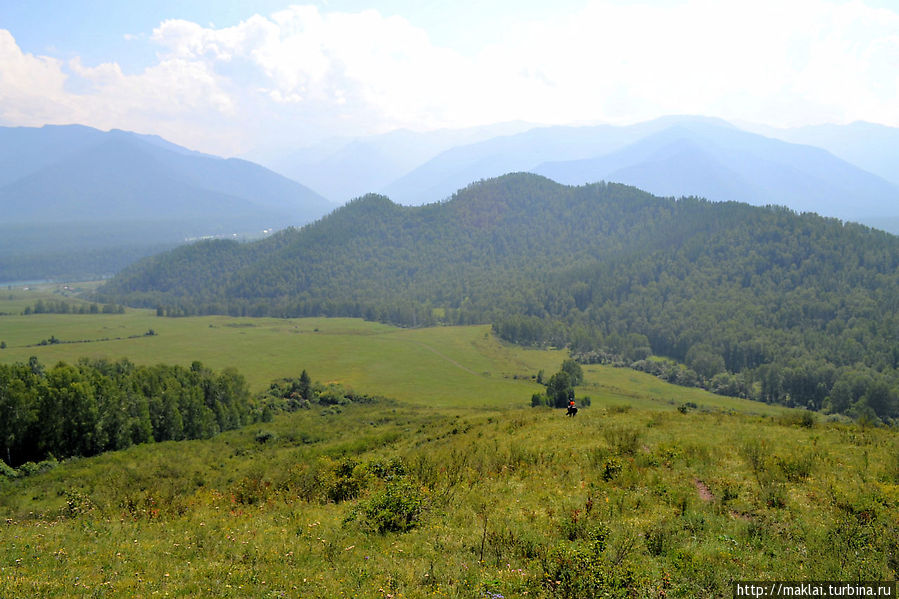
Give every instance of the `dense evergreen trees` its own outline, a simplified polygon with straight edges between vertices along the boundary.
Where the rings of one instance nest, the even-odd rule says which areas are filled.
[[[566,188],[538,176],[518,174],[473,184],[444,203],[412,208],[396,206],[383,196],[364,196],[302,230],[289,230],[252,244],[217,241],[183,247],[149,259],[121,273],[104,287],[100,300],[155,307],[161,316],[214,313],[284,316],[345,315],[405,325],[492,323],[499,336],[520,344],[568,346],[585,361],[612,361],[642,367],[673,381],[765,401],[881,418],[895,417],[899,408],[899,238],[861,226],[776,207],[761,208],[735,203],[713,203],[695,198],[661,199],[627,186],[606,183]],[[652,356],[663,356],[678,362],[672,366]]]
[[[47,370],[33,357],[28,364],[0,365],[0,458],[12,466],[53,456],[57,458],[93,455],[107,450],[120,449],[136,444],[155,441],[207,438],[221,431],[236,428],[248,422],[252,415],[248,388],[242,376],[231,368],[217,374],[195,361],[190,368],[163,365],[137,366],[128,361],[81,360],[74,366],[61,362]]]

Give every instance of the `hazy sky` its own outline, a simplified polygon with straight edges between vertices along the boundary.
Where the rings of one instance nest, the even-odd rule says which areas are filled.
[[[699,114],[780,126],[863,120],[899,127],[899,0],[524,0],[384,1],[338,0],[293,4],[276,0],[229,1],[9,0],[0,2],[0,125],[38,126],[48,123],[80,123],[104,129],[119,128],[155,134],[194,149],[231,156],[267,147],[300,147],[333,135],[365,135],[402,127],[421,130],[518,120],[551,124],[594,122],[631,123],[668,114]]]

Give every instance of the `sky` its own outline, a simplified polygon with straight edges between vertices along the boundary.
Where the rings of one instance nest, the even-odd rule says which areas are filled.
[[[0,126],[23,126],[77,123],[104,129],[116,128],[158,135],[192,149],[227,156],[303,147],[331,137],[364,136],[402,128],[420,131],[522,121],[539,124],[632,123],[672,114],[694,114],[780,127],[863,120],[899,128],[899,0],[456,0],[452,2],[431,0],[323,0],[297,4],[276,0],[43,0],[39,2],[8,0],[0,2]]]

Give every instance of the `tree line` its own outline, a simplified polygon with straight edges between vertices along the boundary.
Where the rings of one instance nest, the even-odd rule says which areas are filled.
[[[28,306],[22,311],[22,315],[41,314],[122,314],[126,311],[124,306],[106,303],[101,306],[96,303],[75,302],[63,300],[43,299],[39,299],[32,306]]]
[[[253,403],[245,380],[236,370],[230,368],[217,373],[194,361],[189,368],[167,365],[137,366],[125,359],[115,361],[81,359],[74,365],[61,362],[48,369],[33,356],[28,363],[0,364],[0,442],[3,459],[10,467],[46,459],[96,455],[104,451],[122,449],[141,443],[206,438],[223,431],[240,427],[254,419]]]

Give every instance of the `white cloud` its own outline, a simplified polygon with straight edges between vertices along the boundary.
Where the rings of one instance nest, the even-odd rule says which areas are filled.
[[[66,77],[61,71],[61,63],[56,59],[23,54],[10,33],[5,30],[0,30],[0,118],[7,122],[22,125],[39,125],[53,118],[60,109],[55,99],[62,95]]]
[[[225,88],[230,83],[223,81],[199,62],[167,57],[136,75],[126,75],[115,62],[86,67],[77,57],[65,63],[56,59],[23,53],[9,32],[0,29],[0,119],[4,124],[28,126],[79,123],[103,129],[117,128],[156,133],[192,147],[239,149],[241,142],[237,124],[226,126],[235,113],[234,101]]]
[[[435,45],[425,31],[399,16],[386,16],[374,10],[353,13],[323,12],[313,6],[294,6],[267,16],[256,15],[232,27],[204,26],[184,20],[163,20],[150,36],[132,37],[134,43],[152,43],[158,51],[156,61],[139,73],[125,74],[114,61],[93,66],[23,53],[9,32],[0,30],[0,118],[9,125],[73,122],[154,132],[191,147],[219,153],[235,153],[278,138],[302,145],[305,140],[330,134],[365,134],[397,127],[462,126],[517,119],[550,123],[581,121],[632,122],[671,113],[696,113],[781,125],[864,119],[899,127],[899,14],[869,7],[860,0],[758,0],[754,1],[686,0],[658,4],[595,0],[575,13],[509,24],[474,55]]]
[[[899,126],[895,84],[897,69],[877,64],[874,55],[885,57],[895,46],[889,41],[899,36],[899,14],[869,8],[859,1],[839,4],[824,0],[758,0],[754,2],[721,2],[717,0],[689,0],[660,6],[596,0],[579,13],[549,24],[527,23],[504,35],[503,42],[484,52],[497,69],[527,66],[531,72],[544,73],[555,89],[532,82],[532,93],[539,98],[542,90],[546,95],[538,119],[556,120],[559,114],[572,114],[581,119],[638,120],[669,113],[709,113],[731,118],[755,119],[775,124],[788,124],[817,119],[878,118]],[[858,101],[887,80],[891,87],[872,94],[867,104]]]

